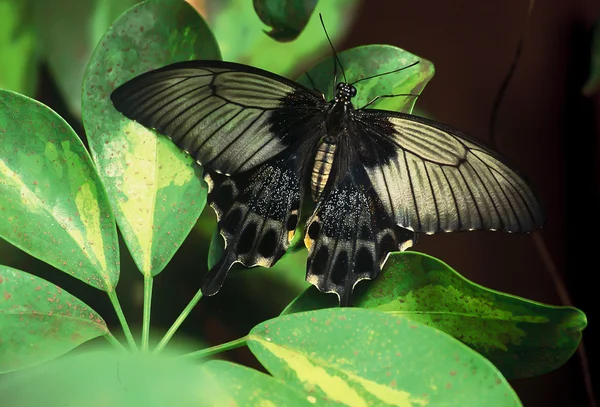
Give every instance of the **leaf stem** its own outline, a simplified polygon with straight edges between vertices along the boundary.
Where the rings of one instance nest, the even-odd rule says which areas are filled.
[[[113,345],[114,347],[119,349],[120,350],[126,350],[122,343],[110,332],[108,332],[108,333],[104,335],[105,339]]]
[[[180,356],[181,358],[192,359],[200,358],[204,358],[229,350],[235,349],[246,345],[248,340],[248,335],[243,337],[223,344],[201,350],[185,354]]]
[[[127,341],[131,350],[137,351],[137,346],[123,312],[115,290],[107,292],[108,296],[114,308],[123,330]]]
[[[191,312],[195,306],[202,297],[202,293],[200,288],[195,295],[189,303],[169,329],[160,341],[154,351],[156,353],[160,352],[167,344],[173,336],[183,322]]]
[[[152,275],[144,275],[144,291],[143,310],[142,333],[142,339],[141,348],[143,352],[148,352],[150,326],[151,310],[151,306],[153,283],[153,279]]]

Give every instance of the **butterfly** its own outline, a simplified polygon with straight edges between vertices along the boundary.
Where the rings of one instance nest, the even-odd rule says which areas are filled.
[[[270,267],[280,259],[290,246],[300,222],[305,222],[304,243],[308,250],[306,280],[322,291],[336,293],[342,305],[348,305],[354,287],[360,280],[377,278],[390,252],[411,248],[418,234],[481,230],[492,230],[525,233],[541,227],[544,221],[539,201],[525,180],[496,153],[459,131],[434,121],[404,113],[353,107],[352,100],[358,90],[345,80],[337,83],[333,100],[328,101],[322,94],[276,74],[246,65],[220,61],[197,60],[177,63],[140,75],[118,87],[110,96],[114,107],[126,116],[169,137],[177,146],[190,154],[204,169],[209,191],[208,200],[217,217],[219,231],[225,242],[224,254],[203,279],[203,295],[214,295],[220,290],[231,267],[236,263],[249,267],[257,266]]]

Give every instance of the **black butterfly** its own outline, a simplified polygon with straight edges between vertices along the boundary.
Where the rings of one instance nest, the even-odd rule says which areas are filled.
[[[428,234],[469,230],[494,230],[512,232],[528,232],[542,226],[543,216],[538,201],[525,181],[495,153],[458,131],[427,119],[390,111],[354,108],[350,100],[357,94],[354,85],[343,82],[337,84],[334,100],[328,101],[321,95],[297,83],[267,71],[240,64],[217,61],[186,61],[140,75],[115,90],[111,96],[114,106],[126,116],[166,135],[204,167],[209,190],[209,201],[217,215],[219,231],[225,241],[224,255],[206,276],[201,289],[206,296],[218,293],[232,264],[270,267],[286,253],[302,215],[303,199],[311,199],[315,206],[306,223],[304,243],[308,249],[307,280],[322,291],[337,293],[342,305],[347,305],[354,286],[359,280],[376,278],[390,253],[411,247],[418,233]]]

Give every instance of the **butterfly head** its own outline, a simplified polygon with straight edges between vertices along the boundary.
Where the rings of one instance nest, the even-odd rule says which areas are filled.
[[[345,104],[351,103],[351,98],[356,96],[357,92],[356,88],[352,85],[344,82],[337,83],[335,97],[335,102],[341,102]]]

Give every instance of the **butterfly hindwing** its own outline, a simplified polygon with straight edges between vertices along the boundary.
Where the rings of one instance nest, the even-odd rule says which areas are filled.
[[[349,305],[349,300],[355,285],[360,280],[377,278],[390,252],[403,250],[411,246],[416,238],[413,232],[396,226],[394,221],[387,215],[380,201],[370,186],[370,180],[360,164],[353,166],[349,172],[332,186],[321,198],[306,225],[305,243],[308,249],[307,280],[323,292],[334,292],[339,296],[341,305]]]
[[[298,133],[314,115],[322,113],[326,102],[301,85],[269,72],[243,65],[218,61],[186,61],[145,73],[127,82],[110,94],[114,106],[126,116],[171,138],[176,145],[187,152],[207,170],[227,174],[233,174],[250,170],[280,153],[294,143]]]
[[[395,112],[371,110],[356,110],[354,117],[356,127],[359,156],[373,186],[381,200],[386,211],[398,225],[424,234],[470,230],[496,230],[510,232],[529,232],[542,226],[544,217],[538,201],[528,185],[518,173],[505,164],[497,154],[458,131],[423,118]]]
[[[271,267],[288,249],[298,222],[302,195],[301,173],[302,167],[299,156],[287,156],[270,160],[253,170],[228,177],[218,174],[209,175],[207,179],[211,188],[209,202],[217,216],[219,231],[225,242],[225,248],[221,259],[209,272],[204,279],[202,290],[205,295],[213,295],[220,289],[231,266],[238,262],[248,267],[256,266]]]

